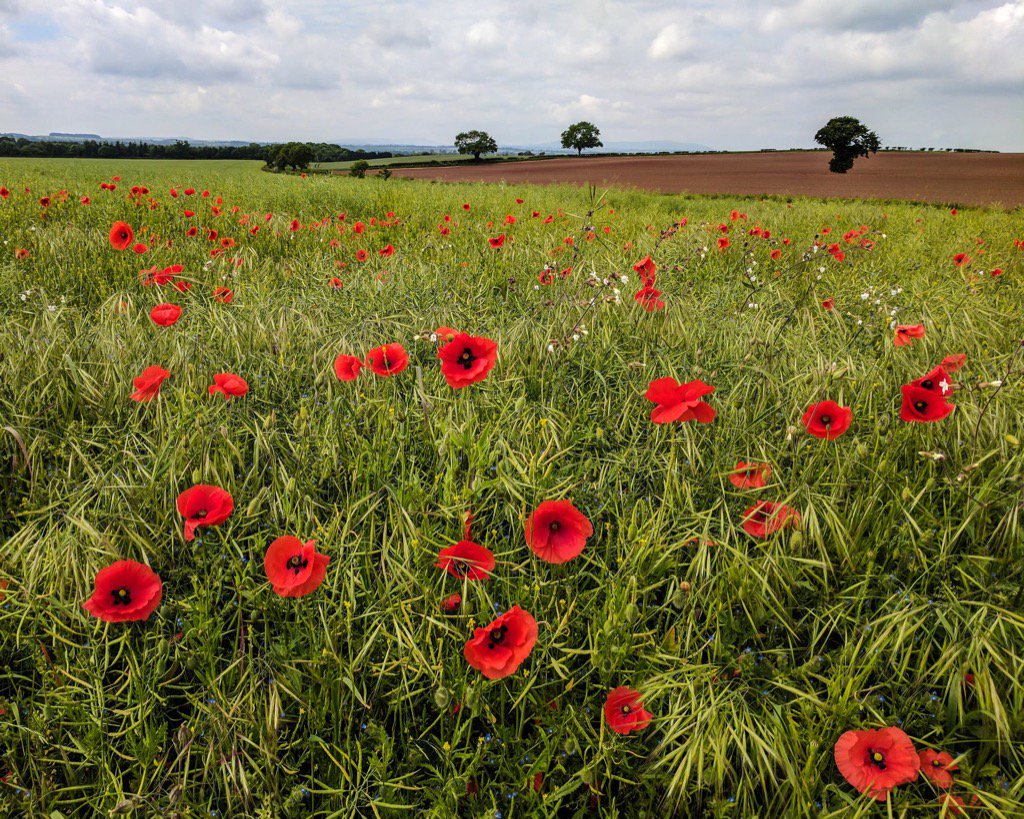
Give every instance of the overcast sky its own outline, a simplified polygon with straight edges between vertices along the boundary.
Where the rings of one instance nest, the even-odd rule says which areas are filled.
[[[109,136],[184,136],[201,139],[355,141],[372,138],[404,143],[447,144],[458,130],[481,127],[505,145],[553,141],[572,120],[589,119],[599,126],[605,141],[676,140],[726,149],[810,146],[814,131],[832,115],[853,114],[877,131],[886,145],[1024,149],[1024,0],[692,0],[558,0],[367,2],[296,0],[0,0],[0,132],[89,132]]]

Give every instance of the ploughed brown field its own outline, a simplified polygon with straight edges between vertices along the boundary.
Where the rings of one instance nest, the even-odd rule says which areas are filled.
[[[451,181],[475,181],[521,183],[560,183],[629,186],[668,193],[725,194],[750,195],[775,194],[829,197],[907,199],[950,204],[1024,206],[1024,154],[971,154],[908,152],[885,152],[857,160],[853,169],[845,175],[829,173],[827,152],[758,152],[739,154],[627,157],[589,157],[428,168],[392,168],[395,175]]]

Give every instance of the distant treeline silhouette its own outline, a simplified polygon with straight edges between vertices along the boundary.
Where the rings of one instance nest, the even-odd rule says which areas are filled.
[[[0,135],[0,157],[33,157],[148,159],[248,159],[259,160],[269,163],[279,155],[282,145],[251,143],[247,145],[195,145],[180,140],[170,144],[159,144],[130,141],[37,141]],[[344,162],[362,159],[392,158],[392,152],[355,150],[328,143],[287,143],[291,146],[300,145],[309,150],[301,152],[315,162]]]

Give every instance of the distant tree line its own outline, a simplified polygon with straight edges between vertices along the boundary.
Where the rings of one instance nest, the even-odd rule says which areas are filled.
[[[0,136],[0,157],[112,158],[119,159],[248,159],[259,160],[276,167],[305,167],[312,162],[344,162],[362,159],[391,158],[393,153],[346,149],[336,144],[322,143],[293,143],[264,145],[253,143],[242,146],[220,145],[193,145],[186,141],[177,141],[172,144],[158,144],[130,141],[42,141]]]

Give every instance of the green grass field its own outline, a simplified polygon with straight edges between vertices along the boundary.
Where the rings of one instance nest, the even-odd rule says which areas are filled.
[[[368,164],[372,167],[399,165],[412,165],[433,162],[449,162],[468,161],[473,158],[467,155],[447,154],[413,155],[367,160]],[[319,170],[348,170],[354,162],[322,162],[312,164],[311,168]]]
[[[1024,258],[1020,212],[945,209],[914,204],[668,196],[631,192],[261,174],[258,163],[0,160],[0,391],[0,783],[2,817],[155,816],[775,817],[940,816],[939,791],[923,776],[879,803],[857,792],[837,771],[832,748],[846,730],[900,726],[920,749],[948,750],[959,762],[952,794],[980,803],[971,816],[1021,817],[1024,798],[1024,428]],[[99,570],[122,558],[148,563],[163,581],[162,602],[146,620],[105,624],[83,610]],[[466,662],[462,648],[474,631],[517,604],[538,621],[537,644],[516,674],[490,682]],[[559,565],[541,561],[525,543],[524,522],[542,500],[570,499],[595,529],[580,557]],[[322,586],[303,598],[279,598],[264,573],[264,551],[280,535],[295,535],[331,558]],[[455,391],[443,379],[432,334],[441,324],[498,341],[497,364],[484,381]],[[901,386],[963,352],[951,416],[931,424],[900,421]],[[652,424],[648,383],[667,376],[710,383],[714,421]],[[217,484],[235,498],[231,518],[186,542],[175,498],[194,484]],[[470,509],[473,535],[498,561],[489,581],[458,580],[435,567],[439,550],[458,542]],[[407,348],[410,367],[394,376],[337,380],[332,361],[394,341]],[[633,686],[654,720],[638,733],[614,734],[601,714],[609,690]],[[851,428],[833,441],[808,436],[800,419],[809,405],[829,398],[853,409]],[[761,499],[798,509],[801,522],[761,540],[743,530],[744,511]],[[641,285],[633,266],[650,254],[665,309],[649,312],[632,298]],[[171,373],[152,403],[132,401],[133,379],[153,364]],[[765,488],[736,489],[728,477],[740,459],[772,466]],[[177,264],[191,290],[141,285],[139,271]],[[207,391],[217,372],[241,374],[251,391],[229,401]],[[113,250],[107,236],[116,219],[131,224],[146,253]],[[156,327],[148,313],[160,301],[184,307],[177,325]],[[925,337],[895,347],[892,324],[925,325]],[[463,597],[458,612],[440,608],[451,593]],[[230,305],[214,300],[215,287],[234,291]],[[839,243],[846,259],[812,247]]]

